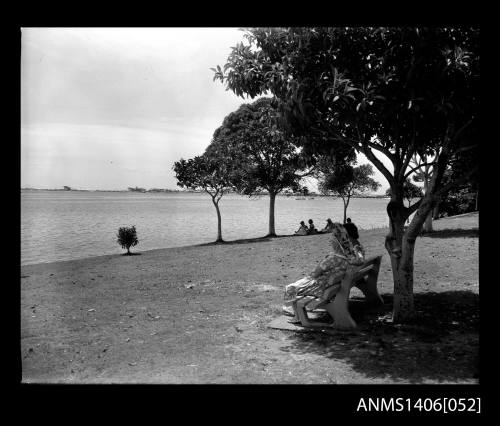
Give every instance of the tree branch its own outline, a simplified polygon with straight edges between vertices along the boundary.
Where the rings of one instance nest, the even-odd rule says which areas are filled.
[[[421,199],[412,205],[407,208],[406,209],[406,213],[408,214],[407,218],[408,217],[419,208],[422,202],[422,197]]]
[[[413,136],[411,141],[407,148],[402,150],[402,154],[404,159],[403,164],[401,169],[401,173],[404,173],[410,162],[415,153],[414,149],[416,140],[416,118],[414,114],[412,117]],[[403,178],[406,179],[406,177]]]
[[[356,130],[358,134],[359,143],[362,151],[365,155],[386,178],[391,187],[393,186],[394,182],[394,178],[391,174],[383,164],[373,153],[369,147],[370,142],[365,135],[363,138],[360,132],[358,124]],[[395,166],[395,159],[392,153],[389,152],[389,158]]]
[[[404,157],[400,171],[399,175],[400,179],[402,177],[404,181],[411,173],[404,174],[409,164],[415,153],[414,148],[414,140],[413,140],[407,150],[405,150]]]
[[[395,159],[395,155],[392,153],[386,148],[380,145],[376,144],[372,142],[367,142],[367,145],[372,148],[377,150],[385,155],[392,161],[396,160]]]
[[[391,187],[394,185],[394,178],[391,174],[379,159],[375,156],[371,150],[367,145],[363,143],[362,146],[363,146],[362,151],[366,156],[384,176],[387,180]]]
[[[404,180],[405,180],[415,171],[422,167],[429,165],[433,165],[436,163],[434,162],[430,163],[422,163],[415,167],[411,169],[410,170],[409,172],[404,175]]]

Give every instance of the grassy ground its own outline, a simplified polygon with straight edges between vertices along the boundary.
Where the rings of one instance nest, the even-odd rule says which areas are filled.
[[[367,249],[367,255],[384,254],[379,277],[379,289],[386,304],[376,311],[367,310],[356,288],[352,292],[351,312],[359,327],[358,332],[329,335],[318,332],[296,332],[270,329],[265,326],[280,314],[284,286],[306,275],[328,251],[329,235],[249,240],[216,245],[195,246],[148,251],[136,256],[113,255],[66,262],[23,266],[21,273],[21,349],[23,382],[48,383],[476,383],[479,377],[477,361],[479,345],[478,214],[435,220],[435,233],[417,239],[415,257],[415,300],[418,317],[412,324],[397,326],[391,323],[392,277],[389,259],[383,246],[386,229],[360,230],[360,239]]]

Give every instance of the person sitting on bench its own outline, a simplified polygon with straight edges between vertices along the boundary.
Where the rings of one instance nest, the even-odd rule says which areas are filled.
[[[294,310],[287,306],[293,300],[302,295],[309,295],[321,297],[325,289],[333,285],[333,283],[343,278],[349,265],[363,265],[365,258],[365,250],[361,244],[354,245],[343,225],[339,223],[333,223],[332,240],[331,238],[332,250],[316,267],[309,275],[293,283],[287,285],[285,288],[283,312],[289,315],[295,316]],[[294,322],[299,322],[298,318],[294,318]]]
[[[307,230],[307,226],[305,224],[303,220],[302,222],[301,220],[299,229],[293,234],[295,235],[304,236],[308,234]]]

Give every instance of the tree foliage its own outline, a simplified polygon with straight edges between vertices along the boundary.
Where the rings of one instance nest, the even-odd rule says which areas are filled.
[[[137,237],[137,234],[135,226],[130,227],[120,227],[117,234],[117,242],[122,248],[127,249],[127,254],[130,254],[130,247],[136,246],[139,241]]]
[[[220,147],[217,149],[212,149],[202,155],[187,160],[181,159],[173,164],[173,169],[176,175],[178,186],[195,190],[202,190],[209,194],[216,209],[218,220],[218,228],[217,241],[223,241],[222,236],[221,216],[219,207],[219,203],[222,196],[233,188],[231,181],[234,171],[227,152],[223,148],[225,147]]]
[[[319,182],[319,189],[324,194],[329,194],[338,196],[343,200],[344,208],[344,216],[343,220],[345,224],[347,214],[347,210],[351,197],[361,195],[369,191],[376,191],[381,185],[371,177],[374,173],[371,164],[366,164],[355,167],[348,165],[337,165],[333,164],[333,167],[323,166]]]
[[[408,178],[403,185],[403,198],[408,202],[408,206],[410,206],[411,202],[416,199],[421,199],[424,195],[423,189],[419,186],[412,183]],[[389,198],[393,195],[390,187],[386,190],[386,194]]]
[[[320,180],[320,188],[326,193],[331,193],[342,197],[346,197],[362,195],[368,191],[376,191],[381,185],[371,177],[374,173],[373,168],[370,164],[365,164],[355,167],[348,165],[337,167],[331,171],[327,171]]]
[[[343,142],[355,147],[358,151],[371,153],[375,150],[385,154],[397,167],[393,175],[375,158],[369,157],[376,167],[381,169],[391,185],[399,180],[403,183],[408,164],[414,153],[438,152],[446,147],[444,155],[449,159],[451,152],[459,149],[460,142],[471,143],[470,131],[477,128],[478,114],[478,31],[465,28],[359,28],[325,28],[253,29],[244,34],[250,45],[240,44],[234,47],[223,70],[216,72],[214,78],[223,80],[228,88],[241,96],[248,93],[252,98],[268,91],[280,98],[282,111],[295,132],[331,134],[329,141]]]
[[[219,198],[232,187],[229,174],[224,164],[213,156],[201,155],[188,160],[182,159],[174,163],[173,169],[176,175],[178,186],[194,190],[202,190]]]
[[[394,321],[403,321],[413,315],[413,263],[414,243],[428,214],[444,194],[461,180],[466,180],[478,168],[476,163],[457,180],[444,185],[443,176],[449,163],[464,153],[477,151],[479,136],[479,33],[478,29],[461,27],[403,28],[257,28],[245,32],[246,44],[241,43],[234,47],[224,67],[216,70],[213,78],[220,80],[237,95],[254,97],[268,92],[279,99],[283,122],[294,135],[321,135],[332,146],[345,144],[364,154],[388,181],[391,189],[391,201],[387,207],[391,226],[386,239],[386,247],[391,257],[394,281]],[[409,207],[404,206],[404,183],[416,170],[409,165],[415,154],[434,158],[432,178],[425,196]],[[392,164],[392,171],[385,167],[375,153],[386,155]],[[415,212],[410,225],[404,229],[405,220]],[[304,147],[310,148],[309,138],[304,138]]]
[[[276,121],[277,113],[270,98],[262,98],[251,104],[244,104],[225,118],[222,125],[214,133],[213,141],[207,149],[210,152],[224,148],[232,153],[233,162],[237,164],[236,171],[232,176],[232,182],[239,191],[247,196],[263,190],[277,194],[286,188],[298,188],[298,182],[301,176],[298,172],[300,156],[297,150],[297,141],[293,138],[287,138],[277,125]]]
[[[299,190],[299,183],[302,177],[309,172],[307,164],[311,164],[312,160],[304,161],[301,155],[298,138],[285,133],[279,126],[279,113],[274,99],[263,97],[250,104],[244,104],[225,118],[222,125],[216,130],[211,144],[207,149],[207,153],[223,150],[231,153],[232,162],[235,166],[230,178],[231,182],[240,193],[251,196],[266,191],[270,197],[270,212],[269,235],[275,235],[274,222],[274,203],[276,195],[288,188],[295,192]]]

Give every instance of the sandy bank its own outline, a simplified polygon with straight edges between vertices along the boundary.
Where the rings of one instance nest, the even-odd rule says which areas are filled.
[[[463,369],[456,365],[450,371],[418,370],[387,374],[382,364],[363,364],[337,341],[315,346],[292,333],[268,329],[264,326],[280,312],[283,287],[307,274],[328,249],[329,234],[303,237],[285,237],[256,241],[236,242],[220,245],[195,246],[147,251],[135,256],[110,255],[71,261],[22,266],[21,271],[21,350],[24,380],[30,382],[104,383],[326,383],[473,382],[469,358],[464,359]],[[415,292],[419,294],[461,292],[469,298],[478,294],[478,234],[467,230],[478,227],[477,213],[435,221],[435,230],[462,229],[417,239],[415,257]],[[386,229],[360,230],[360,238],[369,254],[384,254],[379,279],[381,294],[392,294],[392,276],[388,257],[383,246]],[[369,333],[364,337],[371,342]]]

